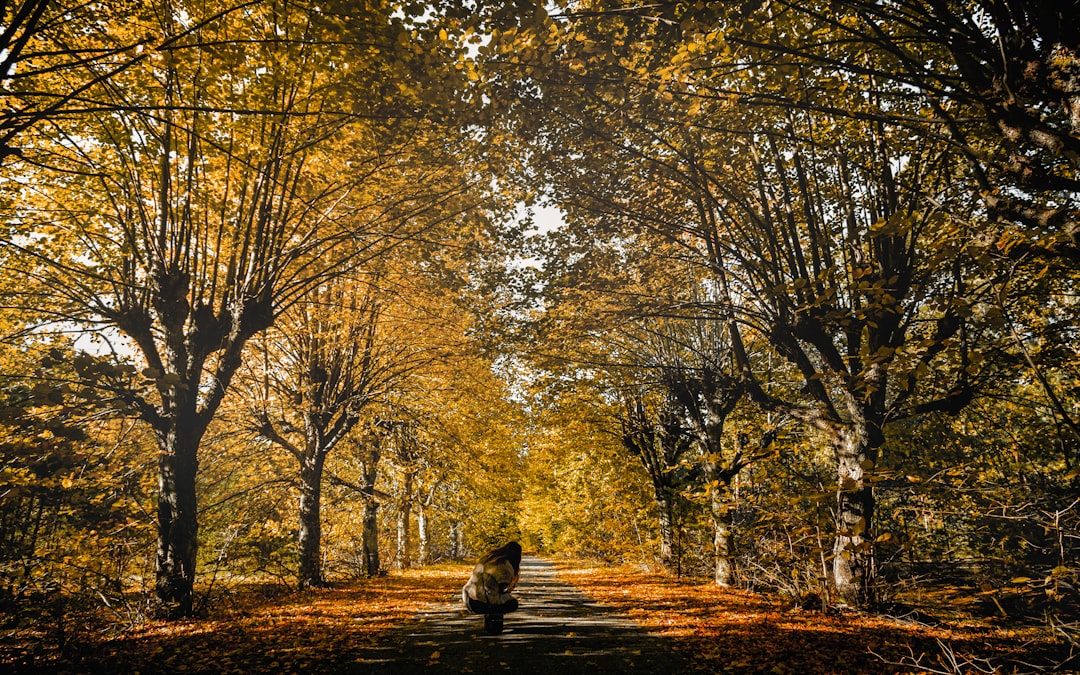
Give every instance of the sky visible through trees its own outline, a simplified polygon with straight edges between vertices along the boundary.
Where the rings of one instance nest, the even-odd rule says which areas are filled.
[[[883,612],[958,589],[995,620],[1041,627],[1077,647],[1080,515],[1080,38],[1076,0],[877,0],[682,2],[285,2],[281,0],[19,0],[0,6],[0,564],[3,624],[14,631],[46,628],[70,613],[107,614],[115,625],[206,616],[224,589],[259,582],[304,589],[472,556],[513,537],[540,554],[650,566],[665,573],[768,594],[805,609]]]

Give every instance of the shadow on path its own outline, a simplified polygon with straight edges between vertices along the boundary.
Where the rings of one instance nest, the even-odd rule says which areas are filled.
[[[660,639],[645,632],[630,619],[591,601],[575,588],[556,579],[554,566],[537,558],[525,557],[522,562],[521,580],[515,594],[520,599],[520,610],[506,616],[504,634],[493,636],[483,634],[483,616],[468,614],[461,606],[460,596],[444,605],[436,605],[407,624],[383,636],[378,647],[361,653],[358,660],[359,672],[401,675],[423,672],[497,673],[502,672],[566,675],[581,673],[664,673],[685,672],[684,661]]]

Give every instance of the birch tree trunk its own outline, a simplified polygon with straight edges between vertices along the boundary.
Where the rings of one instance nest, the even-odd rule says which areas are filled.
[[[876,462],[877,450],[865,441],[863,435],[850,432],[842,434],[834,441],[838,468],[837,532],[834,544],[833,576],[837,594],[846,601],[860,607],[869,605],[875,600],[873,583],[875,576],[873,541],[868,535],[873,527],[875,500],[873,489],[864,479],[865,472]]]
[[[417,513],[418,535],[418,565],[425,566],[430,563],[429,537],[428,526],[427,507],[423,501],[418,504]]]
[[[414,478],[413,472],[407,470],[402,477],[401,490],[398,501],[397,519],[396,523],[397,545],[394,564],[396,569],[402,570],[410,567],[409,551],[411,547],[411,539],[410,524],[413,501],[412,493]]]
[[[716,584],[723,587],[729,587],[734,582],[734,550],[732,538],[732,515],[730,499],[725,498],[726,489],[722,490],[718,487],[711,491],[710,500],[712,521],[714,536],[714,579]]]

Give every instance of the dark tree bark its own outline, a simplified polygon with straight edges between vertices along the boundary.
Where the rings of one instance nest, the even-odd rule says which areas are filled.
[[[190,617],[194,611],[193,587],[198,555],[198,504],[196,494],[196,478],[198,470],[198,452],[209,421],[218,408],[225,389],[239,365],[238,354],[249,335],[234,335],[230,337],[231,344],[217,360],[217,387],[209,392],[200,407],[197,397],[188,393],[197,389],[204,362],[213,349],[189,349],[192,343],[198,344],[199,340],[184,340],[182,334],[175,333],[177,349],[165,350],[169,361],[163,365],[168,373],[182,373],[171,378],[166,375],[157,380],[163,406],[156,408],[138,399],[133,399],[156,433],[159,449],[158,537],[156,559],[156,589],[166,615],[170,618]]]
[[[192,616],[194,608],[193,586],[196,572],[198,548],[198,512],[196,494],[197,454],[198,440],[186,434],[179,434],[174,430],[160,441],[163,449],[159,457],[159,486],[157,511],[158,533],[156,560],[156,591],[168,617],[175,618]]]
[[[361,474],[361,486],[363,497],[361,549],[362,553],[362,565],[363,573],[369,577],[379,575],[381,568],[379,545],[378,514],[379,504],[375,496],[376,479],[380,452],[377,445],[372,444],[369,448],[366,457],[360,462]]]
[[[451,559],[456,560],[460,560],[464,555],[464,549],[462,541],[462,526],[460,522],[456,521],[451,523],[449,528],[450,554]]]
[[[707,364],[701,368],[671,367],[665,369],[664,383],[686,411],[692,433],[703,453],[702,469],[709,484],[708,493],[713,531],[714,580],[718,585],[729,586],[734,580],[734,559],[732,511],[734,507],[731,498],[730,483],[741,470],[751,464],[757,457],[745,457],[742,452],[742,443],[737,439],[733,453],[724,451],[724,423],[744,393],[739,379],[723,372],[713,365]]]
[[[370,577],[378,575],[381,570],[379,543],[378,517],[379,503],[373,499],[364,501],[362,516],[363,523],[362,540],[362,562],[364,574]]]
[[[298,582],[299,589],[325,586],[321,562],[321,505],[323,470],[326,452],[314,452],[305,458],[300,475],[300,495],[298,545],[299,549]]]
[[[325,586],[321,562],[321,499],[326,459],[355,428],[368,404],[400,378],[410,365],[398,359],[390,340],[381,334],[379,290],[344,277],[325,285],[281,318],[283,330],[274,334],[263,364],[274,363],[270,399],[257,406],[255,432],[292,454],[299,464],[300,500],[298,542],[299,551],[298,584],[300,588]],[[389,438],[392,428],[384,429],[377,423],[360,435],[362,450],[360,492],[371,515],[364,518],[375,526],[375,474],[379,457],[379,444]],[[377,532],[373,532],[374,567],[364,564],[366,574],[378,573]],[[268,373],[251,373],[250,380],[256,384],[268,378]],[[277,419],[270,419],[269,410],[285,410]],[[289,401],[287,406],[272,405],[274,401]]]
[[[207,428],[240,364],[240,354],[248,340],[273,322],[268,302],[253,298],[221,307],[217,312],[205,305],[191,306],[189,299],[191,276],[184,271],[160,262],[151,268],[147,295],[124,298],[132,303],[109,309],[113,323],[136,343],[151,366],[143,374],[153,379],[159,402],[155,405],[131,389],[120,389],[115,393],[136,411],[153,428],[159,448],[158,532],[155,587],[164,613],[169,618],[189,617],[195,612],[194,585],[198,555],[198,506],[196,494],[199,449]],[[198,394],[210,356],[215,355],[212,385]],[[163,171],[162,184],[167,183],[168,171]],[[155,335],[153,318],[159,328]]]
[[[671,490],[662,488],[656,489],[654,485],[653,497],[658,509],[658,524],[660,539],[659,559],[662,567],[670,571],[678,571],[680,567],[680,556],[675,508],[675,497]]]
[[[648,474],[652,487],[652,497],[658,509],[658,523],[660,538],[660,563],[666,570],[679,572],[681,565],[678,524],[678,494],[682,484],[679,473],[672,469],[688,446],[686,435],[674,413],[674,401],[669,399],[655,419],[648,410],[643,395],[630,394],[624,400],[624,409],[621,420],[623,446],[633,455],[637,457]]]

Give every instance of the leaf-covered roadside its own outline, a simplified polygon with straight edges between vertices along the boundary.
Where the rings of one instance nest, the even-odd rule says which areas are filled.
[[[265,672],[318,673],[352,672],[361,668],[356,661],[362,647],[376,643],[379,634],[404,622],[428,604],[450,600],[469,573],[466,565],[444,565],[398,572],[366,580],[341,584],[331,588],[284,594],[273,588],[243,587],[219,598],[210,619],[148,622],[118,636],[80,634],[63,661],[47,654],[30,655],[43,636],[23,635],[16,641],[6,636],[0,646],[0,671],[44,673],[153,673],[164,672],[237,674]]]
[[[611,567],[565,562],[558,564],[560,579],[577,587],[591,597],[627,615],[683,653],[699,672],[793,674],[916,672],[1066,672],[1077,667],[1066,646],[1040,628],[1006,628],[971,619],[905,621],[859,613],[842,614],[792,610],[774,598],[749,592],[719,588],[705,580],[648,572],[629,566]],[[68,640],[69,652],[63,657],[33,651],[44,635],[6,635],[0,645],[0,670],[7,672],[62,673],[114,672],[143,673],[363,672],[361,654],[432,603],[451,603],[468,571],[466,564],[447,564],[295,593],[255,586],[240,587],[217,596],[210,619],[148,622],[118,635],[91,631],[73,633]]]
[[[855,613],[838,613],[794,610],[770,597],[746,591],[722,588],[703,580],[648,572],[629,566],[603,568],[567,563],[558,564],[561,579],[582,589],[587,595],[632,617],[636,622],[670,642],[673,648],[688,654],[700,673],[766,673],[777,675],[912,673],[980,673],[1080,672],[1080,659],[1072,658],[1068,645],[1054,640],[1045,629],[1030,627],[1000,627],[975,619],[935,621],[923,616],[918,621]]]

